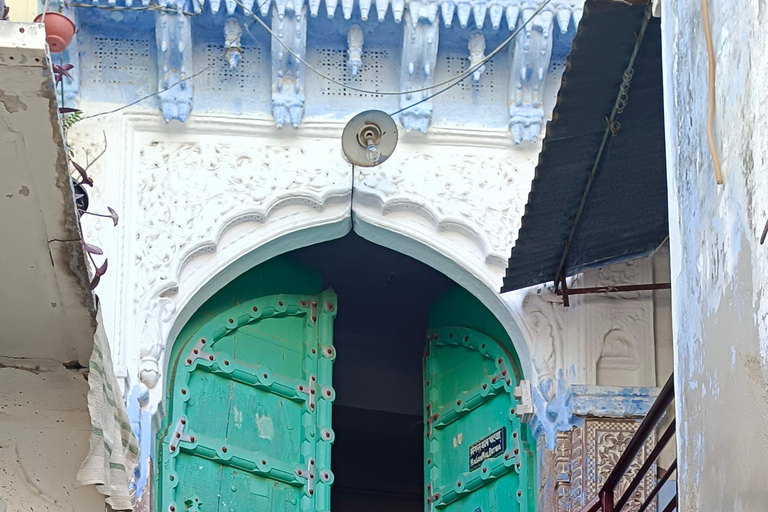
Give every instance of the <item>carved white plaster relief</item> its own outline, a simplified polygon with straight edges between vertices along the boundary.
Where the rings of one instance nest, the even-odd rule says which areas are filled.
[[[438,231],[458,233],[471,239],[485,255],[485,263],[496,266],[502,273],[506,266],[507,258],[517,236],[528,191],[533,174],[533,152],[510,153],[506,151],[481,150],[463,151],[459,148],[428,153],[422,149],[401,144],[396,152],[386,163],[374,168],[358,168],[360,196],[371,196],[379,202],[383,217],[405,211],[419,214],[428,219]]]
[[[531,337],[534,369],[535,367],[540,382],[550,379],[554,381],[558,370],[562,370],[562,364],[558,359],[558,355],[562,358],[563,322],[563,311],[562,300],[550,292],[542,290],[538,293],[530,293],[525,297],[522,307],[524,321]],[[554,385],[549,390],[549,399],[554,391]]]
[[[655,348],[653,332],[653,292],[633,292],[577,296],[571,306],[580,310],[580,327],[577,335],[584,340],[584,353],[586,358],[588,383],[601,385],[652,386],[656,385],[655,372]],[[586,272],[574,281],[573,287],[591,287],[630,284],[647,284],[653,282],[652,267],[649,257],[643,259],[621,263]]]
[[[340,236],[349,230],[351,166],[342,159],[338,136],[344,124],[336,121],[306,121],[301,137],[281,135],[268,118],[255,120],[197,115],[176,129],[169,129],[158,115],[129,113],[109,131],[110,160],[105,160],[106,188],[95,192],[96,200],[117,208],[123,218],[118,230],[87,228],[86,236],[95,233],[102,238],[112,266],[98,290],[109,311],[107,325],[110,338],[120,349],[131,386],[140,381],[150,389],[152,405],[160,402],[162,377],[169,341],[203,300],[233,277],[268,258],[299,247]],[[359,171],[355,203],[360,222],[397,235],[404,245],[417,239],[423,261],[430,250],[438,256],[430,264],[447,272],[476,294],[481,294],[509,330],[518,333],[514,318],[498,296],[506,258],[516,235],[536,157],[536,149],[517,151],[502,130],[466,133],[456,129],[436,129],[429,145],[403,140],[392,160],[374,172]],[[78,136],[98,141],[99,125],[86,121],[77,125]],[[522,345],[518,350],[528,373],[527,348]],[[327,231],[313,235],[309,228]]]

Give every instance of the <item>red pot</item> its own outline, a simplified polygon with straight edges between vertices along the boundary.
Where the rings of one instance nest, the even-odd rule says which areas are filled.
[[[61,53],[68,47],[71,42],[76,30],[75,24],[65,15],[55,12],[45,12],[45,17],[43,20],[43,14],[38,15],[33,21],[44,23],[46,31],[46,42],[48,43],[51,53]]]

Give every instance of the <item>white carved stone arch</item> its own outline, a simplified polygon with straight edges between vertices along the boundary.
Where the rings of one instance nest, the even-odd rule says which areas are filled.
[[[215,260],[197,267],[192,274],[181,273],[178,289],[175,299],[175,312],[169,320],[170,327],[166,337],[162,368],[168,368],[169,358],[172,346],[179,333],[188,320],[203,303],[232,280],[247,270],[270,259],[293,250],[338,238],[346,234],[352,227],[348,217],[333,223],[321,223],[286,232],[275,239],[251,240],[252,249],[244,252],[235,245],[217,250]],[[514,315],[499,296],[498,289],[489,287],[470,270],[425,242],[403,232],[397,232],[385,227],[370,224],[356,217],[353,229],[366,239],[417,259],[443,273],[475,295],[499,320],[510,335],[521,362],[523,374],[527,377],[533,373],[528,348]],[[158,393],[162,386],[157,385]]]
[[[355,170],[354,208],[351,204],[352,166],[343,159],[338,138],[345,123],[341,120],[307,120],[299,133],[276,132],[269,117],[253,119],[197,114],[186,123],[166,125],[156,113],[129,112],[108,123],[77,123],[73,137],[97,148],[104,130],[111,148],[91,171],[97,184],[90,196],[95,210],[111,206],[119,211],[123,222],[115,229],[100,223],[85,222],[86,238],[101,245],[110,257],[110,269],[99,288],[118,373],[132,387],[140,382],[150,388],[150,403],[157,406],[162,398],[161,374],[167,366],[167,354],[180,329],[203,302],[239,274],[279,254],[343,236],[353,227],[361,236],[426,263],[459,283],[484,303],[510,333],[527,378],[534,378],[526,332],[516,305],[499,295],[508,252],[514,243],[537,155],[537,148],[516,149],[504,130],[436,128],[427,136],[403,136],[395,154],[382,167]]]

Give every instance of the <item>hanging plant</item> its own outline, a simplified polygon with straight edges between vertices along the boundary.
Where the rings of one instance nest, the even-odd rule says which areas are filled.
[[[102,275],[106,273],[108,266],[107,258],[99,265],[93,257],[105,254],[101,248],[86,241],[83,237],[83,229],[81,220],[84,215],[89,215],[101,218],[108,218],[112,220],[114,226],[118,226],[119,216],[113,208],[107,206],[107,213],[89,211],[90,201],[85,187],[93,187],[94,181],[89,175],[89,169],[107,152],[107,138],[104,132],[104,147],[92,160],[87,150],[85,154],[86,162],[82,165],[74,160],[74,150],[69,146],[67,151],[72,169],[71,174],[75,203],[78,214],[78,222],[80,230],[82,246],[93,266],[94,274],[90,284],[92,290],[99,284]],[[73,108],[63,107],[59,109],[62,118],[62,126],[65,136],[71,127],[81,119],[81,110]]]

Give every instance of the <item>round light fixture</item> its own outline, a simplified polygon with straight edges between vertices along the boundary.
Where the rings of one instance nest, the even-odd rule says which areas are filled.
[[[364,167],[371,167],[381,164],[389,158],[396,148],[398,137],[398,133],[395,121],[387,113],[377,110],[370,110],[359,113],[350,120],[345,127],[342,134],[342,148],[345,156],[350,163]]]

